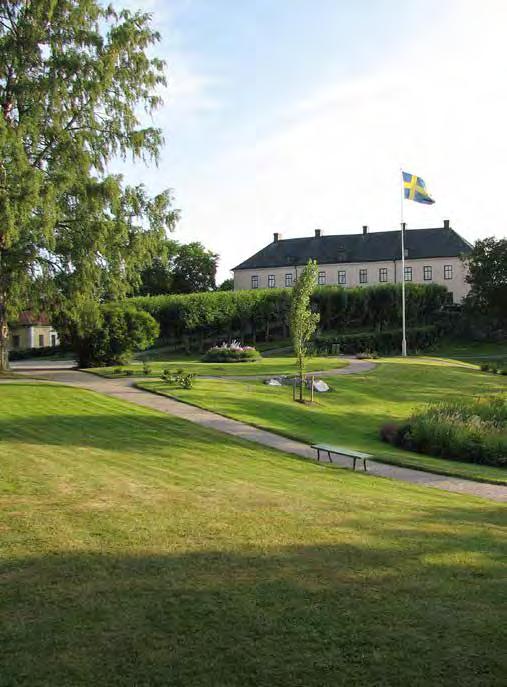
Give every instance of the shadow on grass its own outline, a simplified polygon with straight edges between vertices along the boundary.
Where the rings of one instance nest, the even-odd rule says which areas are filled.
[[[159,555],[146,554],[55,553],[9,561],[0,568],[2,626],[0,633],[2,652],[2,685],[175,685],[180,686],[367,685],[500,685],[502,680],[500,622],[497,607],[500,596],[494,566],[481,559],[475,567],[466,566],[450,554],[433,564],[423,564],[419,556],[365,543],[362,547],[344,545],[291,547],[271,553],[252,551],[241,554],[220,551]],[[451,549],[468,547],[466,538],[458,537]],[[430,541],[427,554],[436,549]]]

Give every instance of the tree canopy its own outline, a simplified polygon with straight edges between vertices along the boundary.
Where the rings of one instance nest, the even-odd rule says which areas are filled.
[[[507,239],[497,239],[490,237],[476,242],[472,251],[466,260],[468,268],[467,282],[471,285],[471,290],[467,298],[467,304],[475,310],[507,322]]]
[[[0,368],[6,365],[7,323],[28,305],[61,314],[67,324],[81,330],[100,317],[100,301],[123,298],[138,285],[140,272],[160,251],[160,243],[178,218],[168,190],[150,198],[144,186],[127,187],[120,176],[109,173],[109,162],[118,157],[156,161],[163,141],[160,129],[142,124],[140,112],[152,113],[161,103],[159,91],[165,83],[164,62],[147,54],[160,38],[151,28],[149,14],[105,7],[96,0],[0,0],[0,237]]]
[[[187,244],[181,244],[176,241],[167,240],[165,243],[162,255],[155,258],[151,266],[144,270],[141,276],[141,285],[138,292],[142,295],[160,295],[169,294],[192,293],[216,290],[216,275],[218,260],[218,255],[207,249],[199,242],[194,242]]]

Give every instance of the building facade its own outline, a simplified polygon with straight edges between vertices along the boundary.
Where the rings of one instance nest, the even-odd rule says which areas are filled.
[[[57,346],[59,342],[58,334],[51,324],[46,314],[42,313],[37,315],[29,311],[23,311],[20,316],[18,321],[10,324],[9,331],[9,346],[10,350],[24,350],[33,348],[52,347]]]
[[[234,268],[234,290],[265,288],[292,287],[309,259],[315,259],[319,267],[318,281],[320,285],[339,285],[345,287],[356,287],[386,283],[400,283],[402,279],[401,231],[369,232],[365,225],[361,234],[324,236],[320,230],[315,230],[314,237],[283,240],[279,234],[274,234],[274,241],[250,258]],[[425,284],[434,283],[446,286],[452,294],[454,302],[459,303],[468,293],[469,286],[466,282],[466,267],[461,257],[470,254],[471,245],[454,231],[447,220],[441,228],[405,230],[405,281]]]

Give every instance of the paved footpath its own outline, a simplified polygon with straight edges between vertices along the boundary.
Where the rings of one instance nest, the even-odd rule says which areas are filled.
[[[309,445],[252,426],[169,398],[151,393],[134,387],[135,382],[132,378],[108,379],[87,373],[73,370],[54,369],[22,372],[18,370],[18,374],[29,375],[36,375],[38,379],[76,386],[128,401],[246,440],[309,459],[315,460],[315,453]],[[440,475],[369,460],[369,474],[403,481],[423,486],[480,497],[501,502],[507,502],[507,487]],[[348,467],[351,465],[345,459],[339,460],[335,457],[334,463]],[[9,383],[8,379],[1,383]]]

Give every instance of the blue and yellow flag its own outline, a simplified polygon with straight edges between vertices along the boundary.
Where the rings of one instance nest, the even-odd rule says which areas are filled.
[[[434,204],[435,202],[428,193],[426,189],[425,183],[422,178],[416,176],[406,172],[402,172],[403,178],[404,198],[425,204]]]

